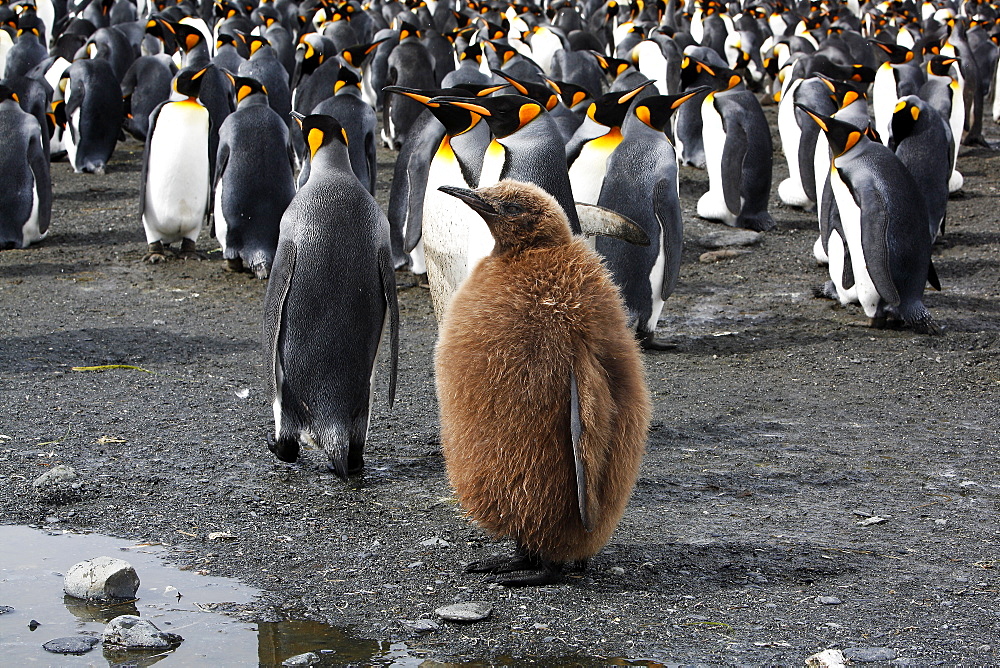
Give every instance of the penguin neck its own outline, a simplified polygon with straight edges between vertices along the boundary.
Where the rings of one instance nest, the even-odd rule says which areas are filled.
[[[241,108],[255,106],[265,106],[269,105],[267,96],[261,93],[254,93],[247,96],[237,103],[237,108]]]
[[[351,168],[349,155],[347,146],[339,141],[334,140],[329,143],[321,147],[311,158],[312,165],[311,170],[311,174],[317,171],[327,172],[329,170],[338,170],[353,173]],[[310,181],[313,179],[310,174]]]

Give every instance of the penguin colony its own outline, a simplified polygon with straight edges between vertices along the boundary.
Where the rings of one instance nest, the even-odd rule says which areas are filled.
[[[218,241],[228,268],[269,280],[264,312],[265,359],[276,424],[270,448],[281,460],[294,461],[303,443],[321,448],[341,477],[362,470],[377,350],[389,338],[393,395],[399,335],[394,269],[426,276],[441,334],[437,368],[447,466],[463,505],[488,531],[515,539],[519,554],[480,567],[512,585],[550,581],[561,563],[584,560],[606,544],[630,495],[645,439],[648,403],[635,348],[668,349],[655,335],[656,323],[679,278],[683,226],[678,195],[678,164],[706,170],[710,186],[697,202],[698,216],[736,227],[771,230],[772,135],[760,103],[778,103],[776,130],[790,173],[776,188],[782,202],[816,218],[815,258],[829,270],[816,296],[860,305],[875,327],[897,322],[923,333],[940,331],[922,302],[925,286],[941,287],[931,261],[932,243],[945,233],[948,195],[960,189],[959,145],[981,144],[984,107],[1000,76],[1000,13],[994,4],[948,0],[884,1],[553,0],[549,2],[347,0],[24,0],[0,3],[0,249],[25,248],[46,238],[53,203],[49,161],[66,159],[75,171],[103,175],[124,132],[145,143],[139,209],[149,263],[202,258],[196,244],[205,226]],[[535,347],[520,358],[516,332],[535,324],[537,303],[555,304],[540,286],[561,290],[580,312],[524,335]],[[374,201],[377,143],[398,154],[386,213]],[[579,234],[629,229],[625,237],[581,241]],[[534,493],[519,498],[507,488],[531,477]],[[483,317],[491,329],[510,334],[487,342]],[[993,120],[1000,120],[1000,96],[994,93]]]

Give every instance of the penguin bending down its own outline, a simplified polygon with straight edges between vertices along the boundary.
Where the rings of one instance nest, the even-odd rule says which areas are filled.
[[[5,184],[3,196],[0,200],[0,250],[23,248],[44,238],[48,230],[51,214],[52,194],[50,177],[49,158],[44,147],[41,128],[33,115],[22,110],[19,105],[17,94],[6,85],[0,83],[0,136],[4,137],[0,145],[0,172],[3,176]]]
[[[235,81],[237,108],[222,125],[215,172],[214,219],[215,232],[230,270],[237,271],[247,268],[259,279],[268,278],[276,251],[281,217],[295,193],[293,173],[294,158],[285,121],[268,106],[266,89],[256,79],[237,77]]]
[[[302,122],[302,130],[311,154],[311,177],[296,194],[282,218],[278,249],[266,294],[264,316],[265,366],[275,421],[274,440],[268,446],[281,461],[296,461],[301,443],[319,446],[327,455],[330,468],[343,478],[361,471],[369,423],[373,379],[377,352],[388,327],[391,347],[389,401],[394,401],[398,352],[399,318],[387,220],[375,200],[352,173],[345,130],[331,116],[309,115]]]
[[[757,97],[743,86],[741,77],[730,69],[710,68],[716,91],[707,95],[701,104],[706,162],[706,169],[709,175],[709,190],[698,200],[697,213],[702,218],[720,221],[731,226],[763,231],[771,230],[776,225],[767,209],[771,186],[772,166],[772,143],[769,127]],[[701,68],[709,69],[704,63]]]
[[[926,204],[917,184],[899,158],[886,146],[870,139],[854,125],[803,109],[824,130],[833,155],[830,183],[838,207],[844,248],[840,248],[841,234],[831,234],[829,244],[831,274],[839,270],[852,275],[858,301],[874,327],[884,328],[889,318],[900,320],[922,333],[936,334],[940,331],[922,302],[924,287],[929,281],[936,289],[939,284],[931,262],[931,240]],[[841,269],[834,260],[842,256],[847,261]],[[846,295],[840,294],[838,298],[846,304]]]
[[[181,257],[195,259],[201,257],[196,250],[196,242],[211,203],[210,193],[211,177],[209,154],[210,119],[208,110],[197,100],[204,69],[196,71],[182,70],[174,80],[173,89],[185,99],[164,102],[151,112],[140,184],[139,207],[149,251],[143,260],[152,263],[165,261],[164,246],[181,240]]]
[[[120,85],[109,63],[100,59],[82,59],[74,62],[63,74],[63,79],[67,80],[63,88],[68,131],[64,137],[70,163],[77,173],[83,172],[102,174],[116,146],[121,129],[124,110]]]
[[[441,331],[435,358],[437,391],[441,412],[442,444],[450,481],[468,515],[490,534],[515,540],[517,552],[513,558],[496,558],[470,564],[467,570],[495,574],[494,581],[510,586],[547,584],[558,580],[562,563],[589,559],[606,544],[620,520],[638,474],[650,417],[650,401],[637,344],[627,327],[619,293],[597,255],[571,233],[566,216],[556,200],[535,185],[508,181],[476,190],[446,187],[442,190],[463,200],[486,221],[495,239],[494,251],[476,266],[451,303]]]

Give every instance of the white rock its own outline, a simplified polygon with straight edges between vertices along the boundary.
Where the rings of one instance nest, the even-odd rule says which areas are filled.
[[[179,644],[183,639],[180,635],[160,631],[155,625],[148,621],[132,615],[122,615],[110,621],[103,632],[103,642],[107,645],[114,645],[126,648],[168,648]]]
[[[843,668],[845,665],[845,658],[842,652],[836,649],[828,649],[810,656],[806,660],[806,665],[811,668]]]
[[[134,569],[129,563],[122,560],[108,557],[99,557],[73,565],[64,577],[64,593],[75,598],[100,600],[109,599],[134,599],[141,582]]]
[[[493,610],[492,606],[487,603],[473,602],[465,602],[441,607],[435,610],[436,614],[446,621],[471,623],[483,620],[489,617]]]
[[[320,662],[320,657],[315,653],[311,652],[301,654],[290,657],[282,662],[281,666],[286,667],[311,666]]]

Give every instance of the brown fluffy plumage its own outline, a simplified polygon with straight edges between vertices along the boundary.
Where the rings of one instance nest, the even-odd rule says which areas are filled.
[[[617,288],[596,254],[572,236],[565,216],[553,197],[531,185],[507,181],[475,192],[503,215],[484,215],[497,243],[492,254],[478,264],[456,294],[445,317],[436,352],[436,374],[442,426],[442,442],[450,480],[469,516],[492,535],[512,538],[521,546],[553,563],[590,558],[606,544],[620,520],[634,484],[645,445],[651,407],[637,344],[626,326],[626,317]],[[581,518],[571,435],[571,368],[578,382],[582,428],[580,449],[585,466],[586,508],[591,530],[586,529]]]

